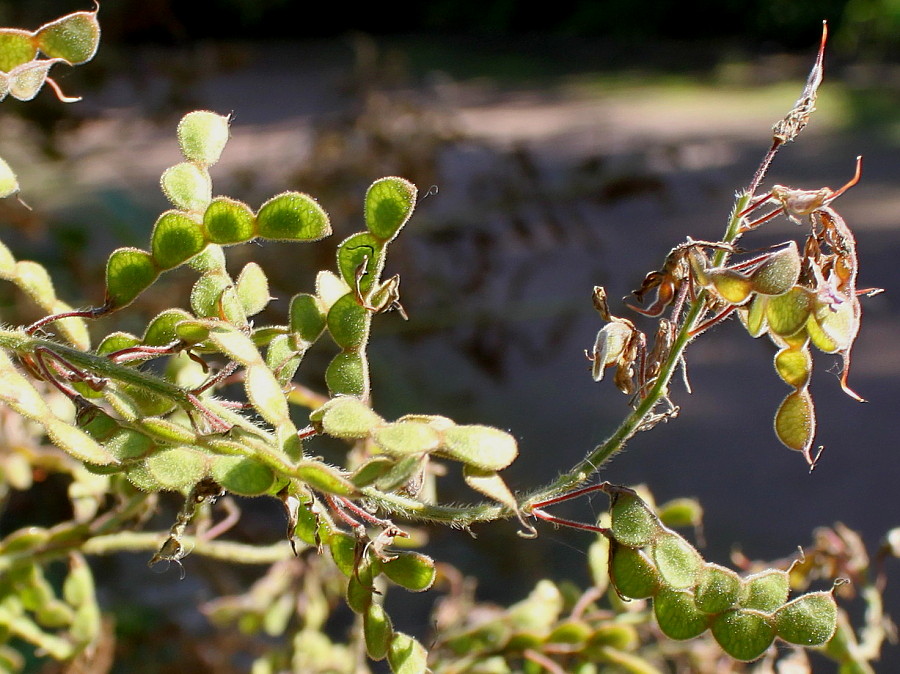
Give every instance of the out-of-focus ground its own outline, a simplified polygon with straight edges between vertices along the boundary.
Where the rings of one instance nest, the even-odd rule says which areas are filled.
[[[297,189],[314,194],[333,216],[337,239],[360,228],[364,187],[382,175],[399,174],[438,194],[424,198],[388,259],[387,273],[400,272],[407,324],[394,314],[377,317],[372,345],[375,407],[389,419],[407,412],[437,413],[508,428],[520,439],[521,458],[505,473],[514,489],[529,490],[573,464],[612,430],[628,404],[609,382],[592,383],[584,353],[601,324],[589,301],[593,285],[606,285],[618,315],[629,315],[619,302],[684,238],[718,239],[737,190],[747,184],[770,141],[769,128],[796,100],[813,56],[724,61],[676,77],[648,68],[610,75],[557,61],[557,73],[497,80],[493,75],[498,52],[485,55],[485,74],[416,67],[417,48],[395,52],[362,40],[356,56],[345,46],[210,45],[187,54],[141,53],[129,75],[113,72],[96,92],[84,91],[83,120],[54,139],[63,160],[34,159],[42,139],[11,118],[0,129],[0,154],[18,169],[31,214],[6,204],[0,216],[14,225],[13,236],[51,260],[86,250],[59,294],[77,304],[99,301],[104,258],[115,245],[146,245],[153,220],[166,206],[157,186],[160,172],[179,160],[174,134],[176,113],[147,121],[148,112],[202,108],[233,114],[232,139],[213,173],[214,189],[257,205],[278,191]],[[896,420],[900,381],[897,263],[900,258],[900,119],[875,115],[898,95],[899,72],[882,66],[827,69],[818,108],[808,129],[780,153],[766,180],[801,188],[838,187],[852,176],[856,155],[864,155],[864,180],[833,204],[858,236],[861,287],[880,286],[886,293],[863,301],[864,320],[854,353],[850,384],[870,402],[860,405],[843,394],[833,373],[839,358],[817,353],[813,384],[824,456],[812,475],[800,456],[780,446],[771,429],[773,413],[788,389],[772,370],[773,347],[730,321],[700,338],[687,352],[692,395],[676,381],[671,398],[682,409],[679,417],[637,437],[599,476],[616,483],[647,483],[659,500],[694,495],[706,506],[706,557],[725,564],[732,545],[754,558],[784,557],[809,541],[812,528],[840,521],[862,532],[871,548],[900,518]],[[542,575],[584,574],[587,535],[542,527],[537,543],[518,539],[511,523],[481,527],[473,544],[460,532],[437,532],[434,549],[482,578],[482,595],[513,600]],[[236,259],[261,258],[274,282],[275,308],[283,311],[291,293],[311,290],[315,264],[327,264],[334,250],[326,242],[313,254],[282,243],[233,251]],[[803,229],[779,217],[742,241],[749,248],[803,235]],[[888,610],[900,615],[900,564],[891,566]],[[607,504],[602,499],[564,513],[589,520]],[[518,44],[515,56],[528,68],[528,54]],[[460,488],[452,500],[475,499]]]

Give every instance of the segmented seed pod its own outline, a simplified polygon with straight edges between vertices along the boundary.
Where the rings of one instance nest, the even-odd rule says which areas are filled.
[[[745,661],[751,661],[760,657],[772,644],[775,636],[774,618],[759,611],[747,609],[737,609],[728,611],[719,615],[712,621],[711,628],[714,637],[725,652],[736,660]]]
[[[732,570],[713,563],[706,563],[700,571],[694,592],[695,602],[698,608],[705,613],[714,614],[720,613],[732,607],[739,599],[742,585],[741,580],[737,573]]]
[[[806,387],[810,379],[813,365],[811,355],[808,348],[805,344],[802,348],[784,348],[777,353],[774,358],[775,369],[779,376],[789,385],[797,389]]]
[[[610,580],[618,593],[622,596],[633,599],[640,599],[652,597],[658,592],[663,582],[660,574],[653,561],[643,550],[629,547],[610,541],[610,560],[609,564]]]
[[[632,547],[639,547],[649,544],[664,531],[657,517],[632,489],[618,488],[611,495],[611,532],[614,539],[620,544]]]
[[[744,578],[739,602],[741,607],[769,613],[786,603],[790,589],[789,575],[786,571],[775,569],[768,569],[759,573]]]
[[[775,414],[774,427],[777,436],[782,443],[790,449],[802,452],[810,460],[809,453],[814,439],[816,423],[813,403],[810,393],[804,388],[790,393],[781,404]]]
[[[787,337],[800,331],[805,325],[813,308],[813,295],[809,290],[800,286],[794,286],[791,290],[781,295],[769,297],[766,309],[766,317],[770,331],[777,335]]]
[[[653,599],[654,613],[661,630],[668,637],[678,640],[684,640],[696,637],[703,633],[708,628],[710,621],[710,616],[700,610],[696,605],[693,593],[687,590],[663,587]]]
[[[769,255],[750,275],[754,293],[777,296],[788,292],[798,281],[801,269],[801,261],[796,242],[790,241],[788,246]]]
[[[747,301],[750,297],[753,290],[753,284],[749,277],[737,271],[726,268],[708,270],[709,281],[719,295],[730,304],[739,305]]]
[[[651,544],[651,551],[652,557],[662,579],[663,584],[673,588],[687,588],[692,587],[696,584],[698,576],[703,565],[703,560],[694,547],[678,534],[666,531],[657,537]]]
[[[837,607],[831,592],[812,592],[797,598],[778,609],[774,615],[777,636],[787,642],[803,646],[819,646],[829,641],[835,633],[837,622]]]

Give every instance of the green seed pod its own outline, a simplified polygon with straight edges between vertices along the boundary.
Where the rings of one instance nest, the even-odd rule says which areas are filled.
[[[134,335],[126,332],[116,331],[105,336],[97,347],[96,351],[98,355],[105,355],[113,353],[117,351],[135,346],[141,343],[141,340]]]
[[[304,351],[299,351],[295,348],[293,339],[289,335],[279,334],[269,341],[265,361],[268,368],[272,370],[282,388],[289,389],[294,375],[301,362]],[[254,332],[254,342],[257,336]]]
[[[0,72],[8,73],[16,67],[36,59],[38,49],[34,42],[32,34],[27,31],[11,28],[0,28]]]
[[[737,271],[726,268],[712,269],[708,272],[709,280],[716,291],[722,298],[731,304],[739,305],[747,301],[753,290],[753,285],[749,277]]]
[[[176,332],[176,328],[177,324],[184,320],[193,318],[189,313],[181,309],[167,309],[159,314],[150,321],[140,342],[148,346],[162,346],[170,344],[177,339]]]
[[[817,300],[813,311],[807,323],[807,328],[811,340],[815,346],[825,353],[835,353],[850,347],[859,329],[860,318],[853,301],[848,300],[838,303],[821,302]]]
[[[702,525],[703,509],[701,505],[696,499],[690,498],[677,498],[663,504],[657,508],[657,513],[658,517],[663,524],[668,527],[698,527]]]
[[[700,571],[694,592],[696,606],[705,613],[713,614],[720,613],[732,607],[739,599],[742,587],[741,580],[737,573],[730,569],[711,563],[706,563]]]
[[[349,292],[334,303],[329,310],[327,316],[327,323],[328,329],[336,344],[343,349],[356,350],[363,346],[368,341],[371,314],[358,303],[354,292]]]
[[[658,570],[653,562],[644,551],[610,541],[610,580],[619,594],[624,597],[634,599],[642,599],[654,596],[659,590],[662,580]]]
[[[342,395],[354,396],[363,399],[368,398],[369,388],[369,374],[367,358],[363,352],[343,352],[336,355],[329,364],[326,370],[325,378],[331,397]]]
[[[95,440],[102,443],[109,439],[112,435],[118,431],[120,427],[118,422],[105,412],[97,408],[89,415],[86,414],[79,418],[79,426]]]
[[[758,611],[745,609],[738,609],[725,612],[714,619],[711,625],[711,630],[715,639],[726,653],[738,661],[752,661],[761,656],[771,645],[775,636],[774,619]]]
[[[579,620],[568,619],[556,625],[547,637],[545,641],[549,644],[564,644],[576,647],[583,647],[595,633],[587,623]]]
[[[24,260],[15,263],[15,276],[16,284],[36,302],[40,305],[53,302],[55,298],[55,292],[53,284],[48,272],[42,265],[32,261]]]
[[[814,439],[816,423],[813,403],[810,393],[804,388],[789,394],[781,404],[776,412],[774,423],[775,432],[780,441],[788,448],[808,455]]]
[[[390,456],[401,457],[413,454],[423,454],[433,452],[439,447],[441,440],[441,435],[428,424],[416,421],[407,421],[388,424],[374,430],[372,434],[373,439],[380,449]]]
[[[265,239],[315,241],[331,234],[331,227],[328,216],[319,204],[308,195],[296,192],[284,192],[270,199],[262,205],[257,214],[257,234]]]
[[[518,454],[517,444],[512,435],[499,429],[478,425],[453,426],[444,431],[441,453],[453,459],[483,470],[500,470],[511,464]]]
[[[774,358],[774,365],[777,373],[787,384],[795,388],[805,388],[809,382],[812,370],[812,359],[808,349],[805,345],[801,348],[784,348],[777,353]]]
[[[382,562],[381,567],[382,572],[393,582],[410,591],[417,592],[428,590],[433,584],[436,576],[434,560],[426,555],[416,552],[400,552],[393,558]]]
[[[155,443],[147,436],[132,429],[123,428],[111,436],[104,444],[104,448],[119,460],[123,462],[142,458],[150,454],[156,447]]]
[[[142,492],[148,493],[152,493],[164,490],[163,486],[147,469],[143,462],[128,465],[126,472],[126,477],[131,484]]]
[[[219,271],[210,271],[202,275],[195,283],[191,290],[190,301],[191,308],[195,315],[202,318],[209,317],[220,317],[222,294],[231,284],[230,279],[224,274]]]
[[[694,586],[704,562],[702,558],[693,546],[688,543],[684,538],[673,532],[664,532],[656,538],[652,544],[652,556],[662,578],[663,583],[673,588],[686,588]]]
[[[762,572],[746,577],[743,581],[743,585],[739,602],[741,607],[771,613],[786,602],[790,589],[789,574],[783,570],[773,569],[768,569]]]
[[[256,262],[249,262],[243,267],[236,281],[236,291],[243,309],[243,313],[248,317],[255,315],[265,309],[270,300],[268,280],[262,268]]]
[[[302,342],[314,343],[321,335],[326,325],[326,313],[322,304],[316,296],[302,293],[292,298],[289,310],[290,329]]]
[[[285,394],[280,384],[269,368],[262,364],[249,366],[246,370],[244,385],[249,400],[262,418],[274,426],[277,426],[289,420],[289,410]]]
[[[356,538],[348,533],[338,531],[334,531],[326,543],[328,546],[332,557],[337,567],[345,576],[349,577],[354,573],[356,564]]]
[[[795,242],[791,240],[788,246],[770,255],[749,276],[753,286],[753,292],[765,295],[781,295],[787,293],[798,281],[801,268],[800,256]]]
[[[381,605],[373,602],[369,606],[363,617],[363,631],[367,653],[370,659],[379,661],[387,657],[389,647],[393,637],[393,627],[389,616]]]
[[[388,241],[394,238],[410,217],[415,207],[417,188],[406,180],[396,177],[388,177],[377,181],[371,185],[366,194],[364,211],[367,229],[381,241]]]
[[[165,170],[160,179],[161,189],[169,201],[179,210],[197,213],[204,213],[210,203],[212,196],[212,183],[207,169],[192,162],[183,162]]]
[[[305,544],[312,546],[317,545],[318,541],[318,534],[320,522],[316,513],[313,509],[316,505],[313,500],[308,503],[299,503],[295,513],[296,520],[293,529],[293,535]]]
[[[611,495],[611,531],[614,539],[620,544],[632,547],[640,547],[648,544],[664,531],[657,517],[632,489],[618,488]]]
[[[14,194],[18,193],[20,188],[18,182],[17,177],[12,169],[6,161],[0,158],[0,199],[5,198]],[[0,32],[0,45],[2,45],[2,32]],[[2,53],[2,46],[0,46],[0,53]],[[7,267],[3,263],[0,267]]]
[[[179,211],[170,210],[162,214],[157,220],[151,235],[151,250],[153,258],[159,269],[167,270],[178,266],[200,252],[206,244],[202,230],[199,224],[186,215]]]
[[[151,255],[145,251],[134,248],[121,248],[114,251],[108,259],[106,270],[106,303],[113,308],[119,309],[131,303],[141,292],[154,283],[159,274],[159,270]]]
[[[213,480],[226,490],[232,493],[242,496],[256,496],[267,493],[275,483],[275,475],[269,467],[253,459],[239,456],[216,456],[211,460],[210,474]]]
[[[766,318],[769,326],[769,330],[777,335],[786,337],[795,334],[803,328],[809,317],[813,307],[812,295],[809,290],[800,286],[795,286],[790,290],[782,295],[769,297],[766,309]]]
[[[337,300],[351,290],[351,286],[346,283],[334,273],[326,270],[321,270],[316,277],[316,293],[325,313],[326,313]]]
[[[379,279],[384,263],[384,244],[373,235],[367,232],[360,232],[350,236],[340,243],[337,250],[337,265],[340,276],[350,288],[358,287],[363,294],[367,293]]]
[[[210,334],[209,326],[206,322],[194,320],[184,320],[176,324],[175,329],[175,334],[178,339],[188,344],[198,344],[207,340]]]
[[[30,101],[39,93],[47,79],[50,68],[63,59],[48,59],[46,60],[34,60],[16,67],[9,72],[7,78],[9,95],[18,100],[23,101]],[[73,97],[73,99],[61,99],[67,102],[81,100]],[[0,100],[5,97],[6,91],[2,91],[3,96],[0,96]]]
[[[219,115],[209,111],[194,111],[186,115],[180,120],[177,130],[177,136],[182,153],[187,160],[196,162],[203,166],[211,166],[218,161],[229,137],[229,117]]]
[[[295,469],[296,476],[311,487],[319,491],[340,496],[353,496],[357,494],[356,487],[336,468],[327,465],[319,461],[310,460],[299,462]]]
[[[72,13],[44,25],[36,32],[35,40],[40,50],[50,58],[60,58],[72,65],[77,65],[91,60],[95,54],[99,44],[100,34],[100,28],[97,18],[97,10],[89,12],[85,11]]]
[[[373,595],[375,591],[371,562],[366,555],[359,563],[354,573],[350,575],[345,597],[348,607],[357,614],[364,614],[372,603]]]
[[[54,598],[48,598],[34,609],[35,613],[36,622],[42,626],[51,629],[58,629],[71,625],[75,617],[75,611],[65,603],[58,599]]]
[[[30,526],[14,531],[0,541],[0,549],[5,554],[30,550],[41,546],[47,542],[49,538],[49,534],[46,528],[34,526]]]
[[[424,674],[427,670],[427,651],[415,638],[399,632],[395,632],[391,640],[387,657],[393,674]]]
[[[99,465],[105,465],[117,463],[113,455],[104,448],[83,431],[56,417],[48,417],[42,422],[49,438],[53,444],[72,456],[84,462]]]
[[[358,399],[350,396],[339,396],[330,400],[310,414],[310,422],[320,431],[337,438],[346,439],[357,439],[367,437],[379,426],[385,421],[367,405]]]
[[[92,572],[83,556],[77,553],[71,553],[69,557],[69,572],[63,584],[63,597],[72,607],[78,607],[88,603],[96,602],[95,587]]]
[[[241,243],[249,241],[256,237],[256,216],[247,204],[224,196],[219,196],[212,200],[207,207],[203,219],[203,226],[208,240],[214,243],[225,245]]]
[[[156,452],[145,460],[144,464],[148,472],[164,489],[173,490],[180,490],[187,489],[201,480],[208,474],[210,456],[189,447],[176,447]]]
[[[747,305],[745,305],[738,310],[738,316],[752,338],[756,338],[764,334],[768,331],[768,324],[766,316],[769,297],[764,295],[755,295]]]
[[[812,592],[797,598],[778,609],[774,615],[777,636],[789,643],[805,646],[819,646],[829,641],[835,633],[837,622],[837,607],[831,592]]]
[[[175,444],[194,444],[197,440],[197,435],[192,429],[182,425],[160,417],[147,417],[139,420],[140,427],[162,441]]]
[[[703,633],[709,625],[710,616],[697,609],[693,594],[689,591],[663,587],[653,599],[654,612],[661,631],[667,636],[673,639],[682,640],[691,639]]]

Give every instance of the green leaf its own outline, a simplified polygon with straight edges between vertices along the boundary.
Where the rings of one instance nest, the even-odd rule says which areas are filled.
[[[61,58],[73,65],[84,63],[91,60],[95,54],[99,44],[100,34],[100,28],[97,18],[97,10],[90,12],[85,11],[72,13],[44,25],[36,32],[36,42],[41,51],[50,58]]]
[[[153,258],[160,269],[167,270],[178,266],[203,250],[206,242],[200,225],[189,217],[178,211],[170,210],[162,214],[157,220],[151,235],[151,250]]]
[[[458,461],[485,470],[499,470],[505,468],[516,458],[518,451],[516,440],[510,434],[496,428],[478,425],[465,425],[448,428],[444,433],[441,452]]]
[[[256,237],[256,216],[247,204],[227,197],[219,196],[210,202],[204,214],[203,223],[208,239],[212,242],[225,245],[246,242]]]
[[[249,262],[242,269],[236,281],[236,291],[246,316],[253,316],[265,309],[270,300],[268,280],[262,268],[256,262]]]
[[[367,229],[376,237],[382,241],[392,240],[410,217],[415,207],[417,188],[406,180],[396,177],[387,177],[373,183],[367,191],[364,209]]]
[[[182,153],[188,161],[193,161],[205,166],[213,165],[218,161],[229,137],[229,117],[219,115],[210,111],[194,111],[184,116],[179,123],[177,130],[177,134]]]
[[[0,72],[7,73],[16,67],[32,61],[37,55],[37,47],[34,43],[34,37],[30,32],[12,28],[0,28]]]
[[[226,490],[232,493],[243,496],[256,496],[267,493],[275,482],[275,476],[272,470],[267,466],[254,459],[238,456],[218,456],[213,458],[210,471],[213,479]]]
[[[259,236],[269,239],[315,241],[331,234],[331,226],[327,215],[320,205],[308,195],[296,192],[285,192],[269,199],[257,212],[257,232]]]
[[[739,609],[724,613],[715,618],[711,626],[712,633],[718,643],[726,653],[737,660],[744,661],[751,661],[757,659],[767,650],[774,640],[775,632],[771,618],[759,612],[745,609]]]
[[[387,658],[393,674],[424,674],[427,670],[427,651],[415,638],[399,632],[395,632],[391,640]]]
[[[777,436],[782,443],[790,449],[803,452],[809,461],[809,453],[814,439],[816,423],[813,403],[810,393],[804,388],[788,394],[775,413],[774,428]]]
[[[212,183],[207,169],[192,162],[184,162],[168,168],[162,175],[160,182],[162,190],[171,203],[178,209],[200,213],[206,210],[211,200]]]
[[[154,283],[159,273],[158,269],[151,255],[145,251],[134,248],[121,248],[114,251],[107,262],[106,275],[106,303],[116,309],[126,306],[132,302],[141,292]]]

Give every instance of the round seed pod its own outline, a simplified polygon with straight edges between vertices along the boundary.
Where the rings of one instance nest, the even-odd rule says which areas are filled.
[[[393,627],[389,616],[380,604],[372,602],[363,616],[363,631],[367,655],[373,660],[378,661],[386,658],[393,635]]]
[[[145,467],[152,477],[160,484],[163,489],[174,490],[186,489],[195,484],[205,477],[208,471],[209,455],[188,447],[176,447],[156,452],[144,461]]]
[[[678,640],[684,640],[696,637],[703,633],[709,625],[710,617],[697,608],[693,595],[690,591],[663,587],[653,599],[654,612],[661,631],[668,637]]]
[[[167,211],[160,216],[155,225],[151,237],[151,251],[155,262],[160,269],[167,270],[178,266],[200,252],[207,244],[199,224],[179,211]]]
[[[359,290],[363,293],[367,293],[379,279],[384,261],[384,243],[369,232],[359,232],[348,237],[337,248],[337,266],[341,277],[350,288],[357,287],[357,276],[360,269],[364,271],[358,281]]]
[[[780,336],[790,336],[801,330],[805,325],[813,308],[813,297],[809,290],[800,286],[794,286],[791,290],[781,295],[770,297],[766,309],[766,317],[770,331]]]
[[[714,619],[711,625],[711,630],[715,639],[726,653],[738,661],[751,661],[757,659],[771,646],[775,636],[774,618],[758,611],[746,609],[738,609],[725,612]]]
[[[140,342],[148,346],[162,346],[170,344],[177,339],[176,332],[176,325],[181,321],[193,318],[189,313],[181,309],[167,309],[159,314],[151,320],[147,327]]]
[[[633,599],[641,599],[653,596],[658,592],[662,584],[662,579],[656,566],[644,551],[618,544],[614,541],[610,542],[610,580],[619,594],[625,597]]]
[[[774,365],[777,373],[787,384],[795,388],[804,388],[809,382],[813,365],[809,349],[805,346],[798,348],[784,348],[777,353],[774,358]]]
[[[766,295],[781,295],[788,292],[798,281],[801,268],[801,261],[796,242],[790,241],[788,246],[770,255],[751,273],[750,277],[754,292]]]
[[[744,578],[739,602],[741,607],[769,613],[786,603],[790,589],[789,575],[786,571],[775,569],[770,569]]]
[[[388,241],[394,238],[410,217],[415,207],[417,188],[411,183],[401,178],[395,177],[385,177],[372,184],[366,194],[364,210],[367,229],[375,236],[382,241]]]
[[[338,396],[330,400],[310,414],[310,423],[325,434],[342,439],[357,439],[367,437],[379,426],[385,421],[365,403],[352,396]]]
[[[518,454],[517,444],[512,435],[496,428],[478,425],[452,426],[444,432],[441,453],[461,462],[483,470],[500,470],[511,464]]]
[[[325,379],[332,397],[343,394],[363,398],[368,397],[369,387],[369,373],[367,359],[363,352],[343,352],[336,355],[326,368]]]
[[[410,591],[417,592],[428,590],[434,582],[436,574],[434,560],[426,555],[416,552],[400,552],[394,558],[381,562],[381,572],[395,583]]]
[[[1,28],[0,33],[0,71],[7,74],[16,67],[24,64],[35,59],[38,50],[31,33],[23,30],[11,28]]]
[[[708,271],[709,280],[719,295],[725,300],[731,304],[739,305],[747,301],[753,290],[753,285],[750,279],[745,275],[737,271],[726,268],[720,269],[712,269]]]
[[[229,118],[210,111],[194,111],[185,115],[178,124],[177,135],[181,151],[187,160],[196,162],[204,166],[214,165],[219,159],[229,137]]]
[[[702,558],[695,548],[679,535],[673,532],[666,531],[655,539],[651,545],[652,557],[660,574],[663,584],[673,588],[686,588],[694,586],[704,562]]]
[[[831,592],[814,592],[803,595],[784,605],[775,612],[776,635],[789,643],[805,646],[818,646],[828,642],[835,633],[837,622],[837,607]]]
[[[35,41],[40,50],[50,58],[60,58],[72,65],[77,65],[91,60],[95,54],[99,44],[100,29],[96,10],[72,13],[44,25],[39,28],[35,35]]]
[[[620,544],[632,547],[639,547],[649,544],[664,530],[657,517],[641,499],[631,489],[622,489],[617,491],[612,495],[611,510],[611,531],[614,539]]]
[[[711,563],[706,563],[698,575],[698,581],[694,590],[696,606],[702,611],[711,614],[720,613],[731,607],[738,601],[742,587],[740,578],[737,573],[730,569]]]
[[[212,183],[207,169],[192,162],[183,162],[165,170],[161,176],[160,183],[163,193],[178,210],[204,213],[212,197]]]
[[[261,206],[256,216],[258,236],[268,239],[315,241],[331,234],[331,227],[327,214],[315,200],[308,195],[296,192],[285,192],[271,198]]]
[[[121,248],[113,251],[107,262],[106,273],[106,303],[112,307],[118,309],[130,304],[140,293],[154,283],[160,273],[152,256],[145,251],[134,248]]]
[[[247,204],[224,196],[218,196],[209,203],[204,213],[203,224],[207,239],[211,242],[224,245],[234,244],[246,242],[256,237],[256,216]]]
[[[349,292],[335,302],[328,311],[327,318],[327,327],[336,344],[343,349],[356,350],[366,343],[369,335],[370,313],[358,303],[354,292]]]
[[[777,436],[782,443],[790,449],[808,454],[814,438],[816,425],[814,408],[812,399],[807,389],[803,388],[789,394],[781,404],[775,414],[774,427]]]

